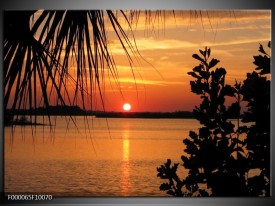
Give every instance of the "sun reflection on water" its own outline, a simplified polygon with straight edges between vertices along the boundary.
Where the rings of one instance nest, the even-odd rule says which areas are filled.
[[[130,182],[129,177],[130,173],[129,156],[130,142],[128,138],[129,136],[129,130],[124,130],[123,133],[123,154],[122,152],[123,157],[121,169],[122,169],[122,178],[121,185],[122,195],[127,195],[129,192]]]
[[[123,139],[123,159],[124,163],[126,160],[128,163],[129,159],[129,150],[130,144],[129,139]]]

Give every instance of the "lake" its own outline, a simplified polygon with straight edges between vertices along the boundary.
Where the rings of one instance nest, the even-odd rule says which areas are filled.
[[[183,153],[184,146],[182,140],[188,136],[190,130],[196,131],[201,126],[196,119],[156,119],[106,118],[78,117],[59,117],[52,117],[53,123],[57,126],[16,126],[14,131],[11,127],[4,127],[5,143],[5,193],[39,193],[65,196],[167,196],[165,192],[159,190],[159,185],[165,181],[157,177],[157,168],[169,158],[174,162],[181,162],[180,158]],[[38,122],[43,122],[42,117],[38,117]],[[181,170],[183,176],[185,171]]]

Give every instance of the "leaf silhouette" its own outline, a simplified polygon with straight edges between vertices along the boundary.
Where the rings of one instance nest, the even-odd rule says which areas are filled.
[[[160,187],[160,190],[167,190],[171,189],[171,186],[167,183],[162,183]]]
[[[211,54],[211,49],[210,48],[207,50],[207,54],[209,58]],[[207,49],[207,48],[206,47],[206,49]]]
[[[212,59],[209,64],[209,69],[217,65],[220,61],[216,59]]]
[[[202,62],[205,62],[204,59],[203,59],[197,54],[193,54],[192,57]]]
[[[254,56],[254,62],[253,62],[257,67],[256,66],[255,70],[261,70],[260,73],[261,74],[263,75],[266,74],[270,73],[270,58],[266,56],[258,55],[260,56]]]
[[[262,44],[260,44],[259,48],[259,52],[264,53],[262,54],[268,55],[263,48]]]
[[[194,72],[188,72],[188,75],[190,75],[195,78],[199,79],[202,78],[202,77],[198,75]]]

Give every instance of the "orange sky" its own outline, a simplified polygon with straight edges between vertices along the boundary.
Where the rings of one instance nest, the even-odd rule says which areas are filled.
[[[195,12],[185,11],[176,11],[176,18],[172,15],[166,15],[165,19],[165,23],[157,23],[150,25],[144,23],[144,15],[140,16],[135,33],[136,43],[142,56],[149,64],[142,60],[140,64],[137,63],[133,70],[135,76],[134,80],[132,72],[117,39],[113,38],[110,47],[116,61],[119,75],[120,88],[122,92],[123,96],[120,94],[119,90],[112,79],[106,80],[105,93],[105,106],[106,110],[115,111],[122,111],[122,107],[123,103],[128,102],[132,105],[132,111],[168,111],[191,110],[201,102],[199,96],[192,94],[189,82],[193,78],[186,74],[195,66],[199,63],[190,56],[206,46],[212,49],[212,57],[222,60],[217,66],[226,68],[228,74],[226,78],[228,84],[234,84],[235,80],[241,81],[246,77],[246,73],[252,71],[255,67],[253,63],[253,55],[258,55],[258,47],[260,42],[266,47],[268,41],[271,40],[271,15],[270,11],[209,11],[208,16],[206,12],[202,12],[202,17],[195,17]]]
[[[175,11],[175,16],[167,10],[163,19],[163,14],[158,18],[154,18],[154,12],[147,16],[141,11],[137,22],[132,23],[133,26],[136,44],[142,57],[134,58],[134,66],[131,68],[119,41],[110,25],[106,22],[106,27],[109,39],[109,48],[115,59],[119,80],[114,80],[106,68],[104,71],[105,82],[102,87],[105,111],[123,111],[122,107],[125,102],[130,103],[132,107],[131,111],[136,112],[168,112],[188,110],[191,112],[194,106],[200,104],[200,98],[191,92],[189,81],[193,78],[186,74],[193,69],[199,62],[192,58],[192,54],[197,53],[199,49],[204,49],[206,46],[211,48],[212,58],[216,58],[222,61],[216,66],[223,67],[227,70],[226,80],[228,84],[234,84],[235,80],[240,81],[245,79],[247,72],[251,72],[255,67],[253,63],[253,55],[258,55],[259,42],[266,48],[267,43],[271,38],[271,14],[270,10],[252,11],[236,11],[194,11]],[[93,96],[93,110],[102,110],[102,106],[97,90],[97,94]],[[75,76],[75,64],[69,65],[69,71],[72,76]],[[118,16],[120,22],[127,32],[128,27],[124,19]],[[87,97],[86,108],[90,109],[89,104],[90,98]],[[150,23],[146,22],[150,16]],[[50,104],[55,104],[54,101]]]

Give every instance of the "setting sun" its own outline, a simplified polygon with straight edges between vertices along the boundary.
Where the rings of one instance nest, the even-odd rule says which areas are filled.
[[[130,111],[131,109],[131,105],[127,103],[126,102],[123,106],[124,111]]]

